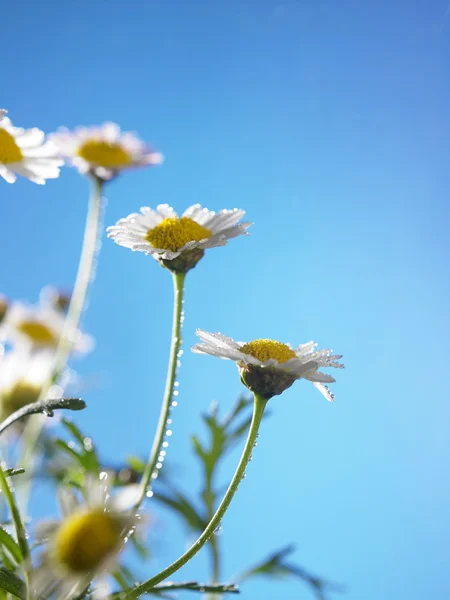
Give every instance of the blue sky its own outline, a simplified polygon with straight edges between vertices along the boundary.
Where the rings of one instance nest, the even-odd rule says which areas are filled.
[[[196,326],[244,340],[267,336],[296,344],[312,339],[345,355],[346,368],[334,386],[337,402],[330,406],[307,382],[300,382],[271,402],[272,416],[264,423],[254,461],[223,524],[224,578],[288,542],[295,542],[298,563],[347,585],[346,600],[443,598],[450,594],[450,581],[446,570],[450,541],[448,464],[449,460],[449,252],[450,20],[446,1],[342,2],[137,1],[47,2],[8,3],[2,10],[2,104],[16,124],[45,129],[114,120],[156,145],[167,157],[162,167],[125,175],[109,187],[106,226],[142,206],[168,202],[180,211],[197,201],[213,209],[243,207],[254,224],[250,235],[211,252],[187,278],[185,350],[194,342]],[[79,418],[108,460],[119,460],[131,453],[146,454],[151,442],[164,383],[172,305],[171,278],[149,257],[137,255],[105,239],[84,325],[97,339],[96,352],[76,366],[88,382],[84,396],[90,408]],[[45,283],[70,286],[76,271],[86,208],[87,183],[67,168],[59,179],[41,188],[23,180],[12,186],[0,182],[3,210],[1,286],[8,295],[34,301]],[[189,453],[191,432],[201,428],[199,414],[215,399],[225,411],[242,389],[233,364],[185,352],[180,377],[180,404],[176,411],[170,455],[186,491],[195,491],[199,476]],[[156,555],[148,574],[169,563],[185,548],[184,532],[159,517],[155,523]],[[292,599],[309,596],[299,583],[257,581],[243,590],[248,597]],[[180,577],[206,578],[208,562],[203,554]],[[223,465],[224,482],[231,476],[236,455]]]

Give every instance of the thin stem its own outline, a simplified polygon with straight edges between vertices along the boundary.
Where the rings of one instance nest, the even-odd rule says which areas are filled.
[[[182,319],[185,273],[179,273],[173,272],[174,298],[174,308],[173,313],[172,336],[167,376],[165,390],[158,423],[148,461],[142,477],[140,494],[134,508],[138,508],[144,499],[148,490],[151,488],[151,483],[154,473],[157,473],[156,466],[159,462],[159,458],[169,416],[176,378],[177,363],[179,350],[181,345],[181,327]]]
[[[98,252],[98,241],[100,225],[101,207],[101,196],[104,182],[97,178],[93,178],[92,192],[90,196],[82,249],[75,284],[63,329],[55,354],[51,379],[42,389],[38,401],[45,400],[51,385],[55,383],[66,365],[73,346],[73,338],[77,331],[85,303],[89,284],[92,279],[96,256]],[[23,437],[26,441],[24,453],[20,464],[30,473],[34,462],[34,451],[43,426],[42,420],[37,419],[28,421]],[[21,495],[21,504],[24,510],[26,509],[30,485],[28,481]]]
[[[221,570],[220,569],[221,565],[220,560],[219,543],[216,535],[213,535],[209,541],[209,545],[211,556],[211,581],[213,584],[219,582]],[[213,472],[211,472],[206,480],[206,488],[204,494],[206,504],[208,520],[211,520],[214,514],[216,496],[213,489]],[[218,596],[214,593],[209,593],[206,600],[217,600]]]
[[[101,196],[104,182],[97,178],[93,178],[93,186],[90,198],[83,243],[77,275],[75,284],[60,340],[56,351],[53,372],[53,383],[57,379],[66,365],[73,346],[74,336],[78,329],[81,317],[85,304],[88,288],[93,275],[95,260],[98,249],[98,241],[101,211]]]
[[[213,536],[210,541],[211,548],[212,564],[212,583],[217,583],[220,578],[220,559],[218,547],[217,540],[215,536]]]
[[[150,590],[177,571],[196,555],[214,533],[226,512],[238,488],[239,484],[244,476],[246,468],[251,458],[252,453],[257,437],[267,400],[257,394],[254,394],[254,407],[252,419],[246,443],[237,468],[234,474],[230,484],[218,508],[212,518],[203,532],[190,548],[179,558],[169,566],[158,574],[138,586],[126,594],[125,600],[133,600],[137,598],[142,594]]]
[[[6,502],[8,505],[15,529],[18,543],[22,556],[24,566],[24,570],[27,587],[27,600],[29,597],[30,591],[28,571],[29,567],[29,549],[27,540],[27,536],[14,495],[10,487],[2,467],[0,463],[0,487],[3,492]]]

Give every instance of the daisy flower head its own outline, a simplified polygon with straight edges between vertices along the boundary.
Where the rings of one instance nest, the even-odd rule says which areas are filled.
[[[334,396],[324,384],[336,381],[333,377],[318,370],[323,367],[343,368],[345,366],[338,362],[342,355],[333,355],[331,349],[317,350],[315,343],[311,341],[293,349],[287,344],[268,339],[258,339],[247,343],[243,342],[236,342],[231,338],[224,336],[219,333],[209,333],[199,329],[195,332],[202,341],[191,348],[194,353],[207,354],[224,359],[234,360],[237,364],[242,381],[251,391],[268,399],[283,392],[297,380],[303,378],[308,380],[330,401],[334,401]]]
[[[64,312],[45,301],[36,305],[32,305],[19,302],[14,302],[9,306],[1,328],[2,339],[15,346],[31,350],[55,350],[59,343],[64,328],[65,318]],[[79,330],[72,332],[71,339],[74,353],[85,354],[93,348],[93,339],[88,335],[84,334]]]
[[[124,169],[156,165],[163,163],[163,156],[149,147],[132,132],[121,132],[120,128],[116,123],[107,122],[100,126],[86,127],[78,127],[73,132],[64,127],[49,137],[56,144],[63,156],[68,158],[81,174],[91,173],[99,179],[106,181],[111,179]]]
[[[141,213],[134,213],[125,218],[119,220],[116,225],[108,228],[108,236],[118,244],[134,251],[140,251],[152,256],[165,267],[175,272],[184,273],[193,268],[204,255],[205,249],[226,245],[231,238],[247,234],[247,229],[251,226],[250,222],[239,222],[246,212],[237,208],[230,210],[225,209],[216,213],[205,208],[198,204],[191,206],[179,217],[172,207],[166,204],[156,206],[156,210],[146,207],[141,208]]]
[[[99,479],[87,479],[82,500],[72,488],[60,488],[59,493],[60,508],[62,513],[62,520],[42,522],[37,528],[36,534],[46,545],[31,583],[33,598],[43,598],[54,597],[58,600],[69,600],[78,596],[89,584],[93,579],[103,580],[116,568],[118,557],[131,533],[135,531],[140,519],[131,508],[137,497],[137,486],[125,486],[118,495],[113,496],[106,479],[106,473],[101,473]],[[93,598],[97,594],[94,587]]]
[[[53,363],[53,353],[46,351],[34,353],[28,353],[14,350],[0,356],[0,420],[3,420],[19,409],[38,400],[42,390],[48,385],[52,377]],[[49,397],[53,395],[50,388]],[[54,387],[60,389],[58,385]]]
[[[13,126],[10,119],[4,115],[6,111],[1,111],[0,120],[0,176],[9,183],[15,183],[18,173],[36,184],[45,184],[46,179],[58,178],[60,172],[59,167],[64,163],[59,154],[57,147],[51,141],[45,141],[43,132],[37,128],[25,129]]]

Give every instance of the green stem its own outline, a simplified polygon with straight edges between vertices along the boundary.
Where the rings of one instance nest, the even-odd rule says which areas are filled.
[[[93,178],[92,192],[90,196],[82,249],[75,284],[60,340],[56,349],[51,380],[42,389],[38,401],[45,400],[51,385],[55,383],[66,365],[73,346],[73,334],[77,332],[85,303],[89,284],[92,278],[97,253],[101,211],[101,196],[104,182],[97,178]],[[35,448],[43,426],[41,420],[35,419],[28,422],[22,438],[26,440],[24,453],[20,463],[27,471],[31,472],[35,457]],[[30,485],[28,481],[21,493],[21,507],[26,510]]]
[[[30,596],[29,575],[29,569],[31,565],[29,563],[29,549],[27,540],[27,536],[14,495],[9,485],[2,466],[0,464],[0,487],[3,492],[6,502],[9,508],[16,532],[17,540],[22,555],[22,559],[24,567],[25,578],[27,586],[27,600]]]
[[[52,382],[55,382],[65,367],[73,347],[73,337],[78,330],[81,317],[85,304],[88,289],[93,275],[95,260],[97,253],[101,211],[101,196],[104,182],[97,178],[93,178],[93,186],[90,198],[82,249],[76,280],[60,340],[56,351],[53,372]]]
[[[174,305],[172,331],[172,337],[165,390],[158,423],[152,447],[149,456],[147,464],[142,477],[140,495],[135,505],[135,509],[139,507],[151,486],[152,476],[157,473],[156,466],[159,458],[164,437],[167,427],[167,421],[169,417],[176,378],[177,363],[179,350],[182,342],[181,337],[181,327],[182,319],[185,273],[181,273],[173,272],[174,298]]]
[[[257,394],[254,394],[254,407],[252,419],[246,443],[237,468],[230,484],[218,508],[205,529],[199,537],[194,543],[184,554],[165,569],[158,574],[138,586],[126,594],[123,600],[133,600],[137,598],[142,594],[147,592],[177,571],[193,558],[209,539],[220,524],[232,500],[245,473],[246,468],[251,458],[252,453],[257,437],[267,400]]]
[[[220,579],[220,556],[218,539],[216,535],[213,535],[209,541],[209,545],[211,556],[211,583],[217,583]],[[206,501],[206,505],[208,520],[211,520],[214,514],[216,496],[213,490],[213,473],[210,473],[206,481],[206,488],[204,494]],[[206,600],[217,600],[218,596],[214,593],[209,593]]]

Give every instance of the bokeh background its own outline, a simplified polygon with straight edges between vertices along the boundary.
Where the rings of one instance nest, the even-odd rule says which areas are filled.
[[[242,390],[234,364],[188,353],[196,326],[244,340],[267,336],[295,344],[312,339],[345,355],[346,371],[338,373],[335,404],[328,404],[308,382],[300,382],[271,403],[272,415],[265,421],[251,467],[223,524],[224,579],[289,542],[296,543],[295,561],[346,586],[346,600],[447,598],[450,593],[449,444],[449,260],[450,12],[446,1],[227,1],[79,0],[34,2],[30,0],[2,5],[2,104],[16,124],[53,131],[60,125],[94,124],[113,119],[152,143],[167,156],[163,167],[124,175],[109,186],[105,226],[143,206],[169,202],[179,211],[198,201],[213,209],[243,207],[254,224],[250,235],[211,252],[188,277],[179,403],[175,413],[170,460],[185,491],[196,494],[200,476],[190,450],[190,433],[202,429],[200,414],[215,399],[225,411]],[[95,439],[105,460],[119,462],[131,454],[146,455],[153,435],[164,384],[172,306],[171,277],[149,257],[132,253],[105,239],[84,325],[98,340],[94,354],[74,366],[86,380],[83,396],[90,406],[78,420]],[[43,188],[22,180],[11,186],[2,182],[1,288],[9,296],[35,301],[42,286],[49,283],[70,287],[75,276],[86,209],[87,183],[69,168]],[[147,576],[176,558],[186,546],[185,530],[156,508],[152,532],[154,559]],[[242,589],[248,598],[309,598],[309,591],[296,581],[270,583],[261,579]],[[178,577],[204,579],[208,573],[208,557],[204,551]],[[233,455],[222,467],[224,483],[231,477],[237,456]]]

